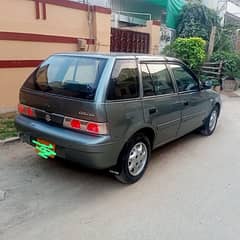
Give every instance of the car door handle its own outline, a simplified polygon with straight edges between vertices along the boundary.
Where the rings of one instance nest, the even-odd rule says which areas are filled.
[[[157,109],[156,108],[152,108],[150,109],[149,110],[149,114],[153,114],[157,112]]]
[[[189,104],[189,102],[187,101],[185,101],[183,102],[184,106],[188,106]]]

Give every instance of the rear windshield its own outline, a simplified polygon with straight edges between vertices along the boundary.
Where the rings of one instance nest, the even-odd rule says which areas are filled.
[[[39,68],[37,69],[26,83],[26,87],[34,88],[34,89],[46,92],[68,96],[86,99],[94,99],[95,94],[98,84],[100,78],[102,74],[104,68],[106,64],[106,59],[72,56],[67,56],[59,55],[57,56],[53,56],[51,57],[41,64]]]

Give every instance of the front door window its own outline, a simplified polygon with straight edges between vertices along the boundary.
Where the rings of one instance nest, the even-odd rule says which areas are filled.
[[[170,66],[174,75],[177,85],[179,93],[180,92],[185,92],[194,91],[198,91],[199,89],[199,83],[195,77],[194,77],[189,73],[191,72],[186,71],[182,66],[175,64],[171,64]]]

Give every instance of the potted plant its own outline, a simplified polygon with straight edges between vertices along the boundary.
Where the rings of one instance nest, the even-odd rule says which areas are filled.
[[[218,51],[213,54],[212,59],[214,61],[222,61],[224,62],[223,69],[223,73],[225,77],[223,78],[223,82],[222,86],[224,91],[233,91],[237,90],[238,86],[238,82],[237,82],[236,78],[239,78],[240,74],[239,68],[240,64],[240,56],[238,53],[232,52],[220,51]]]
[[[226,91],[236,91],[238,87],[238,83],[234,76],[228,75],[230,76],[226,76],[223,80],[223,90]]]

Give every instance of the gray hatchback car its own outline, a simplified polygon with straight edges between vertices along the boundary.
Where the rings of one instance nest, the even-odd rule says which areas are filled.
[[[211,90],[211,85],[201,83],[191,71],[179,60],[159,56],[120,54],[103,54],[67,53],[52,55],[37,68],[24,83],[20,91],[20,103],[18,108],[19,114],[16,118],[16,125],[23,141],[35,147],[38,154],[44,158],[51,158],[58,157],[76,161],[85,166],[97,169],[107,169],[115,175],[118,180],[125,183],[134,183],[142,177],[147,167],[152,150],[197,129],[204,135],[209,136],[214,132],[221,109],[221,100],[219,94]]]

